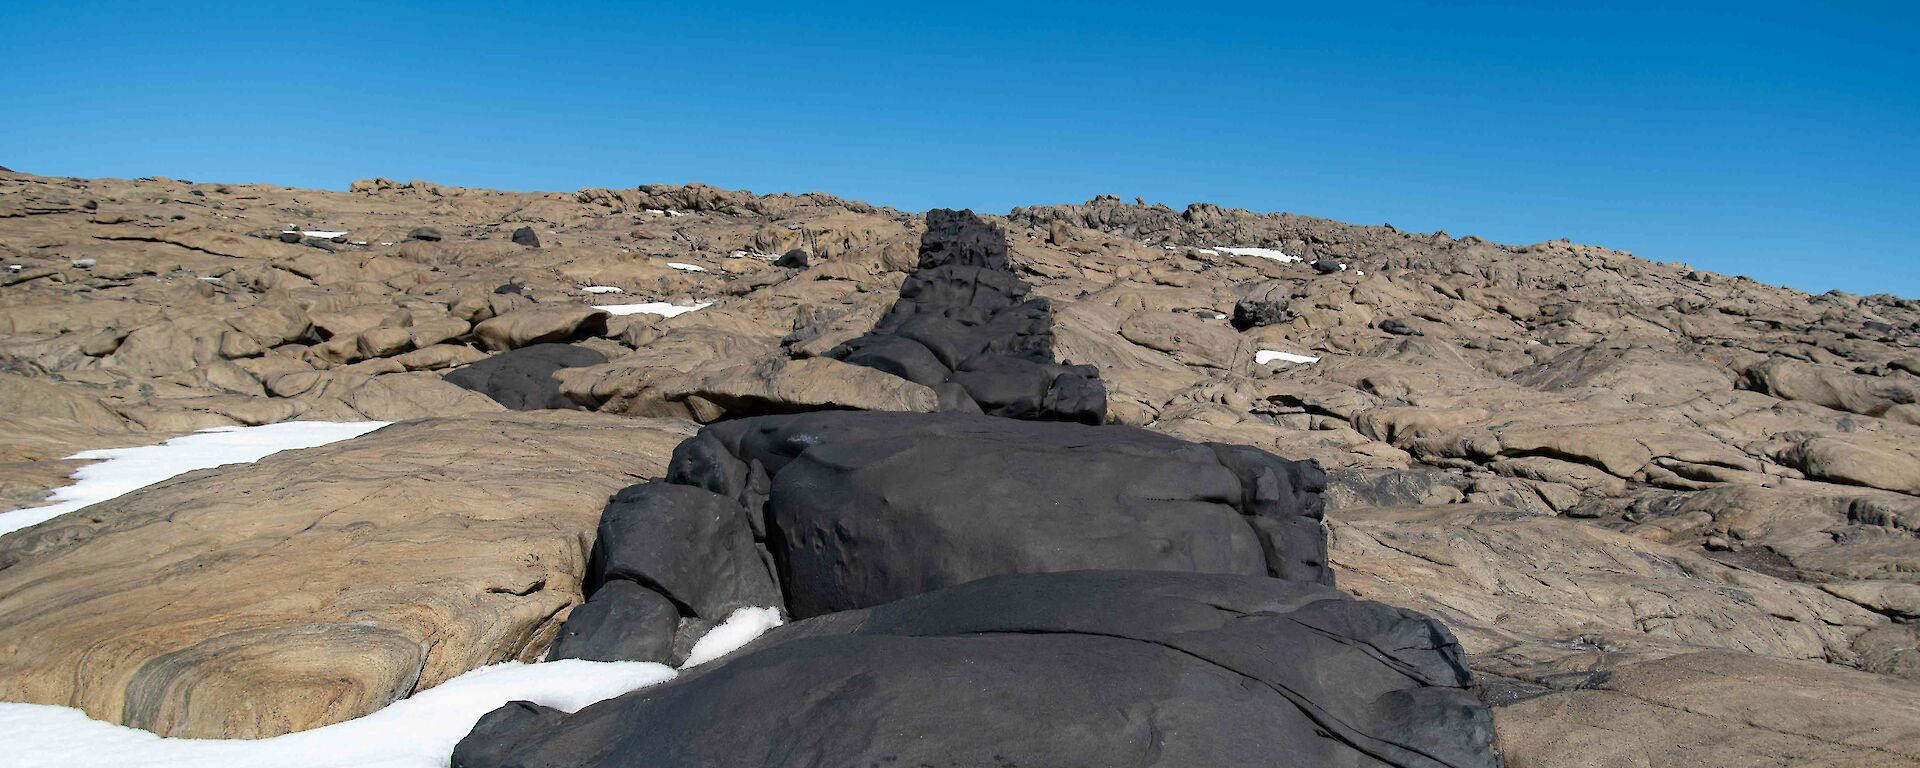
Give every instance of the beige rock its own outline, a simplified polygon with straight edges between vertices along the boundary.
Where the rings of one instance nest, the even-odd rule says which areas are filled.
[[[688,424],[569,413],[419,421],[325,448],[276,454],[258,463],[207,470],[0,538],[0,662],[0,699],[75,706],[98,718],[178,737],[264,737],[350,719],[478,666],[510,660],[538,661],[568,608],[578,602],[586,546],[607,495],[637,478],[661,474],[672,447],[691,432]]]
[[[597,336],[605,333],[608,314],[585,305],[539,306],[511,311],[481,322],[473,329],[476,336],[489,350],[504,351],[539,343],[566,341],[585,336]]]
[[[1587,689],[1547,695],[1496,709],[1498,744],[1512,768],[1610,768],[1617,765],[1671,768],[1728,768],[1752,766],[1818,766],[1824,768],[1890,768],[1920,764],[1920,690],[1908,683],[1828,665],[1726,653],[1697,653],[1641,663],[1612,671]]]

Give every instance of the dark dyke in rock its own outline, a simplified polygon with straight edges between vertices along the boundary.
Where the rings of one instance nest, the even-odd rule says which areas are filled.
[[[1013,418],[1102,423],[1106,410],[1106,392],[1094,366],[1056,364],[1052,357],[1051,307],[1045,298],[1027,298],[1029,286],[1010,270],[1004,233],[967,211],[935,210],[927,214],[928,229],[922,239],[918,269],[903,282],[898,300],[868,334],[835,347],[827,355],[847,362],[875,368],[930,387],[957,383],[982,412]],[[965,403],[943,396],[967,411]]]
[[[451,371],[443,377],[447,382],[486,395],[502,405],[514,410],[577,409],[583,407],[564,396],[552,373],[563,369],[602,364],[608,361],[602,353],[581,346],[559,343],[534,344],[497,355]]]
[[[1352,599],[1325,586],[1250,576],[1127,571],[1006,575],[867,609],[823,616],[776,630],[725,662],[568,714],[518,701],[486,715],[456,749],[451,763],[459,768],[576,767],[638,765],[769,766],[801,765],[1394,766],[1497,767],[1491,711],[1466,690],[1471,680],[1458,645],[1445,627],[1412,611]]]
[[[700,487],[739,502],[773,557],[791,615],[803,617],[878,604],[969,581],[1005,573],[1103,569],[1135,569],[1251,574],[1331,585],[1322,523],[1324,475],[1315,463],[1287,461],[1254,448],[1188,442],[1130,427],[1037,423],[974,415],[818,412],[750,418],[710,425],[676,449],[667,480]]]
[[[653,590],[672,601],[688,617],[720,620],[739,607],[779,605],[779,596],[751,532],[745,510],[734,500],[697,487],[652,482],[629,486],[614,496],[602,516],[588,565],[585,589],[595,596],[603,586],[617,580],[631,581]]]

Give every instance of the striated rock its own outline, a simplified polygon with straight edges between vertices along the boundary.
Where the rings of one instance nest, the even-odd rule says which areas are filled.
[[[254,464],[201,471],[0,538],[0,649],[0,699],[81,707],[92,717],[179,737],[265,737],[354,718],[482,664],[540,659],[569,606],[579,603],[586,541],[606,496],[633,478],[662,472],[670,449],[690,430],[684,423],[556,413],[531,418],[505,414],[485,419],[441,419],[396,426],[331,447],[277,454]]]

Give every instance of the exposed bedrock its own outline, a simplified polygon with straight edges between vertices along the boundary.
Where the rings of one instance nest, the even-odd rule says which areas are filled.
[[[563,369],[603,364],[608,360],[603,353],[581,346],[559,343],[541,343],[493,356],[454,370],[443,376],[447,382],[485,395],[509,409],[520,410],[555,409],[580,409],[580,405],[565,397],[552,374]]]
[[[677,448],[667,478],[738,500],[772,555],[793,616],[866,607],[985,577],[1007,573],[1111,568],[1253,574],[1331,585],[1321,525],[1323,476],[1317,466],[1238,446],[1192,443],[1132,428],[1053,424],[954,414],[816,413],[752,418],[709,426]]]
[[[1472,694],[1459,647],[1444,626],[1410,611],[1352,599],[1326,586],[1257,576],[1126,571],[1004,575],[871,608],[818,617],[779,629],[734,658],[572,714],[516,702],[487,715],[455,751],[452,765],[467,768],[651,765],[756,766],[780,765],[1423,766],[1497,766],[1491,713]]]
[[[562,630],[552,657],[670,661],[670,638],[690,624],[705,627],[741,607],[781,605],[797,618],[868,607],[983,578],[1011,573],[1112,569],[1241,574],[1331,585],[1322,524],[1324,475],[1313,462],[1293,462],[1244,446],[1191,443],[1129,427],[1027,422],[976,415],[819,412],[758,417],[710,425],[677,447],[665,481],[630,486],[615,497],[602,516],[585,583],[590,599]]]
[[[972,411],[1015,418],[1101,423],[1105,418],[1106,394],[1095,367],[1058,364],[1052,357],[1052,312],[1045,298],[1028,298],[1029,286],[1010,269],[1004,232],[967,211],[930,210],[919,254],[919,268],[904,280],[897,301],[867,334],[828,350],[827,356],[890,373],[928,387],[956,384],[971,403],[943,395],[943,410]]]

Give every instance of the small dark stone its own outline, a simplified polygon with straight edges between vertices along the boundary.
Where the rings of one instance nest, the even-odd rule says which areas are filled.
[[[1393,335],[1413,336],[1424,335],[1423,332],[1401,319],[1397,318],[1391,318],[1380,322],[1378,326],[1380,330]]]
[[[1330,274],[1341,271],[1345,269],[1345,264],[1328,259],[1319,259],[1312,262],[1311,266],[1317,272],[1321,274]]]
[[[538,236],[532,228],[523,226],[513,231],[511,235],[511,241],[516,244],[523,246],[537,249],[541,246]]]
[[[502,295],[524,295],[525,285],[515,282],[510,282],[496,287],[492,293]]]
[[[423,227],[414,228],[408,232],[408,239],[432,242],[442,241],[443,237],[440,231],[432,227]]]
[[[798,268],[803,269],[809,266],[810,261],[808,255],[804,250],[796,248],[788,251],[773,262],[773,266],[787,268]]]
[[[282,243],[296,244],[302,242],[303,236],[299,231],[283,231],[278,234],[278,238]]]

